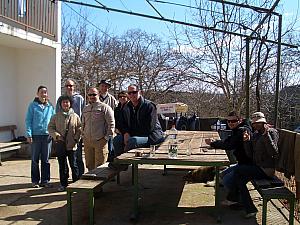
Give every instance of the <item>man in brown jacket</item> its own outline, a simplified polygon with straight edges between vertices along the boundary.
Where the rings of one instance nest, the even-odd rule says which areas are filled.
[[[107,160],[108,154],[108,141],[111,136],[113,136],[113,132],[115,128],[115,123],[113,110],[107,104],[103,103],[99,100],[99,93],[97,88],[89,88],[88,95],[89,105],[85,106],[83,110],[82,120],[83,136],[86,165],[89,171],[95,168],[100,165],[104,164]]]

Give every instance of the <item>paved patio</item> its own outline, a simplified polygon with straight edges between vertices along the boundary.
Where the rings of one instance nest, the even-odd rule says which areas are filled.
[[[139,174],[140,190],[141,215],[137,224],[146,225],[155,224],[163,225],[180,224],[197,225],[203,224],[207,225],[212,224],[217,224],[213,210],[214,200],[214,189],[211,187],[206,187],[201,183],[186,184],[183,180],[183,176],[187,173],[184,171],[170,171],[167,176],[162,176],[162,167],[158,166],[142,166]],[[67,224],[66,193],[56,191],[59,185],[58,172],[58,164],[56,159],[51,159],[51,181],[54,186],[53,188],[31,188],[30,173],[30,160],[17,158],[4,161],[2,166],[0,166],[0,225],[14,224],[31,225],[37,224],[50,225]],[[95,218],[96,224],[114,225],[119,224],[136,224],[129,220],[133,200],[132,195],[133,187],[131,184],[131,169],[121,174],[121,185],[111,182],[104,186],[104,192],[95,200]],[[222,209],[223,220],[221,224],[228,225],[236,224],[243,225],[261,224],[261,201],[256,191],[252,190],[251,193],[259,210],[257,218],[247,219],[243,218],[244,212],[233,210],[225,206]],[[87,196],[84,194],[75,194],[73,201],[73,225],[83,225],[88,224],[88,219]],[[289,224],[275,207],[283,208],[281,204],[272,205],[270,202],[268,206],[269,211],[267,220],[269,224]],[[295,221],[295,225],[300,224]]]

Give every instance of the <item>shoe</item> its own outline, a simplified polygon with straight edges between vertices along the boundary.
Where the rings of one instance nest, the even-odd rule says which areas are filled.
[[[238,204],[238,202],[231,201],[226,199],[227,200],[223,200],[221,203],[221,205],[226,206],[230,206],[236,204]]]
[[[39,184],[37,183],[32,183],[32,187],[35,188],[39,188]]]
[[[210,181],[206,182],[207,183],[203,186],[208,187],[215,187],[215,181]],[[219,183],[219,187],[224,187],[222,183]]]
[[[255,212],[251,212],[246,214],[245,217],[247,219],[251,218],[256,217],[257,211]]]
[[[49,183],[42,183],[41,182],[40,187],[51,188],[53,187],[53,185]]]
[[[62,192],[66,191],[66,187],[62,186],[61,185],[58,189],[58,191]]]
[[[119,164],[115,164],[112,162],[111,161],[108,165],[109,168],[113,170],[118,170],[118,168]]]

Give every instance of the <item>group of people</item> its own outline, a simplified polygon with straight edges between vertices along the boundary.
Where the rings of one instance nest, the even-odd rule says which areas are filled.
[[[246,184],[253,179],[269,179],[274,175],[276,162],[279,156],[278,145],[277,145],[279,137],[277,130],[268,125],[265,116],[262,112],[256,112],[251,115],[251,126],[249,121],[243,121],[236,112],[230,112],[227,117],[227,122],[229,127],[232,131],[231,135],[223,140],[216,140],[206,139],[206,143],[215,148],[225,149],[228,153],[233,152],[237,162],[221,172],[222,183],[227,190],[227,198],[223,203],[227,205],[231,205],[242,206],[238,208],[244,209],[246,213],[245,216],[247,218],[256,217],[257,209],[253,203]]]
[[[108,161],[112,162],[115,157],[131,149],[139,147],[147,147],[153,144],[160,144],[164,139],[163,132],[157,117],[156,107],[155,104],[148,100],[143,98],[137,85],[129,85],[127,91],[121,91],[118,95],[118,101],[108,92],[111,85],[107,80],[101,80],[97,87],[90,87],[87,94],[87,104],[82,96],[75,92],[76,82],[71,79],[67,79],[65,83],[65,94],[59,97],[55,109],[49,101],[47,87],[43,86],[39,86],[37,92],[37,97],[29,104],[26,119],[26,134],[27,140],[31,145],[31,173],[32,187],[53,187],[50,183],[50,166],[49,159],[51,152],[51,141],[64,141],[67,153],[58,156],[60,183],[59,191],[64,191],[68,184],[69,173],[68,160],[72,173],[72,178],[73,182],[77,181],[84,172],[86,167],[88,171],[92,170]],[[84,143],[85,161],[85,167],[82,157],[82,147]],[[110,163],[110,167],[114,169],[119,169],[116,164]],[[41,159],[41,171],[39,167],[39,159]]]
[[[79,179],[85,170],[82,154],[82,145],[84,145],[86,167],[89,171],[109,161],[109,168],[120,169],[118,164],[112,163],[114,158],[126,151],[140,147],[148,147],[153,144],[158,144],[164,141],[163,131],[158,120],[155,104],[143,97],[137,85],[129,85],[126,91],[119,92],[117,101],[108,91],[112,84],[102,79],[97,87],[91,87],[88,91],[88,104],[85,104],[85,99],[75,91],[75,81],[69,78],[65,84],[66,93],[58,99],[55,109],[48,99],[48,92],[45,86],[38,87],[37,96],[29,105],[26,117],[26,132],[27,140],[31,145],[31,178],[33,187],[51,187],[50,180],[50,166],[49,159],[51,152],[51,141],[64,140],[67,149],[66,154],[58,157],[60,181],[59,191],[64,191],[68,184],[69,173],[68,160],[72,173],[73,182]],[[279,136],[277,131],[269,126],[262,112],[256,112],[251,117],[251,124],[242,120],[236,112],[230,112],[227,117],[227,123],[233,134],[223,140],[217,140],[205,139],[206,143],[215,148],[220,148],[233,153],[236,159],[237,163],[222,171],[221,176],[224,185],[228,191],[227,198],[227,203],[239,203],[245,209],[247,218],[255,216],[257,212],[246,185],[251,179],[261,179],[273,177],[275,170],[275,165],[279,155],[277,144]],[[39,159],[41,159],[41,174],[39,167]]]

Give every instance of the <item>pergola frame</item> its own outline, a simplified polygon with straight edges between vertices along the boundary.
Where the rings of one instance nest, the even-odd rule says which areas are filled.
[[[79,5],[93,8],[100,9],[110,12],[110,11],[125,14],[147,18],[172,23],[213,31],[237,36],[245,38],[246,44],[246,109],[246,117],[249,118],[250,112],[250,40],[263,40],[259,37],[253,36],[258,28],[263,25],[264,21],[271,15],[275,15],[278,16],[278,40],[276,41],[267,39],[263,39],[264,42],[269,43],[277,44],[277,59],[276,82],[275,101],[274,124],[277,128],[278,118],[279,89],[280,68],[281,56],[281,46],[284,46],[292,48],[298,48],[298,46],[285,43],[281,43],[282,27],[282,15],[273,11],[281,0],[277,0],[270,9],[263,8],[221,0],[208,0],[210,1],[251,9],[261,13],[266,13],[265,17],[264,17],[250,35],[227,31],[219,29],[212,27],[203,26],[193,23],[188,23],[183,21],[165,18],[150,2],[152,0],[146,0],[147,2],[159,16],[155,16],[136,12],[114,8],[108,7],[103,4],[98,0],[93,0],[97,3],[97,5],[74,1],[75,0],[55,0],[58,1]],[[155,2],[164,3],[175,4],[168,2],[155,0]],[[181,6],[190,7],[180,4],[176,4]]]

